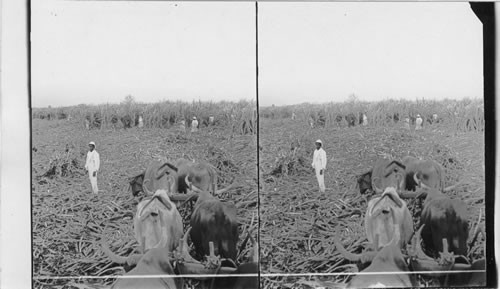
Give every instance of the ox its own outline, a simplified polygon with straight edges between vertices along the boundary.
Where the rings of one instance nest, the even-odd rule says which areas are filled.
[[[371,191],[374,191],[379,194],[383,192],[387,187],[394,187],[399,191],[405,187],[405,166],[401,163],[397,161],[393,160],[383,159],[378,159],[371,170],[363,174],[358,176],[357,181],[361,195]]]
[[[370,201],[368,205],[367,212],[365,216],[365,229],[369,243],[369,250],[363,254],[354,254],[347,251],[342,245],[335,235],[334,242],[338,251],[347,259],[352,261],[364,263],[369,262],[377,253],[380,249],[389,245],[397,233],[397,241],[399,248],[403,248],[410,240],[413,233],[413,222],[409,211],[405,202],[399,198],[395,188],[389,187],[384,192],[381,197],[375,198]]]
[[[444,180],[445,178],[444,171],[441,165],[436,162],[432,160],[419,160],[415,158],[410,156],[403,157],[402,163],[405,167],[406,174],[405,181],[405,189],[411,191],[415,191],[417,186],[423,186],[437,189],[441,191],[445,189],[444,186]]]
[[[462,256],[457,256],[448,252],[448,241],[445,239],[442,240],[442,245],[443,251],[438,253],[440,254],[438,262],[433,258],[425,254],[421,247],[421,233],[425,227],[423,224],[413,238],[412,245],[409,249],[410,259],[410,264],[413,270],[418,271],[428,271],[430,275],[438,277],[442,286],[454,286],[484,286],[486,283],[486,263],[485,259],[480,259],[475,261],[471,264]],[[462,271],[455,273],[453,271]]]
[[[347,288],[363,288],[386,287],[397,287],[401,288],[406,287],[416,287],[417,283],[413,275],[406,274],[404,273],[410,271],[399,246],[400,235],[398,226],[393,227],[394,232],[393,237],[390,242],[375,255],[370,265],[361,272],[364,273],[382,272],[387,274],[372,275],[374,274],[364,275],[361,274],[356,276],[347,284]],[[396,274],[400,272],[403,274]]]
[[[213,167],[207,163],[198,162],[194,162],[184,159],[178,159],[175,163],[175,167],[177,167],[177,191],[180,193],[187,193],[188,185],[185,180],[187,176],[189,181],[198,188],[204,191],[207,191],[213,193],[217,193],[217,176]]]
[[[415,237],[413,255],[417,257],[412,260],[412,265],[416,270],[433,271],[464,270],[484,270],[485,266],[484,261],[477,261],[470,264],[466,258],[467,252],[467,241],[469,233],[468,214],[466,204],[459,200],[453,199],[445,195],[436,189],[426,188],[427,197],[425,199],[420,221],[421,226]],[[470,272],[463,274],[431,274],[440,277],[440,282],[442,286],[475,285],[482,284],[485,280],[485,276],[483,272]],[[422,238],[425,248],[425,252],[420,245],[420,238]]]
[[[146,198],[138,204],[136,214],[134,220],[134,232],[136,240],[139,242],[142,251],[148,251],[154,248],[160,248],[167,252],[172,252],[178,247],[183,231],[182,219],[174,203],[171,202],[165,190],[157,190],[152,197]],[[105,254],[109,256],[112,261],[121,264],[127,264],[131,266],[135,265],[143,256],[143,252],[125,257],[119,256],[110,251],[106,244],[102,241],[101,245]]]
[[[439,252],[443,252],[443,239],[446,239],[450,251],[458,255],[466,256],[467,252],[467,239],[469,234],[468,215],[466,204],[459,200],[452,199],[439,191],[435,189],[428,189],[426,198],[423,207],[420,220],[420,224],[424,226],[421,232],[426,251],[432,256],[439,257]]]
[[[235,261],[237,256],[237,251],[236,247],[238,240],[238,222],[236,212],[236,208],[234,204],[229,202],[222,203],[219,199],[215,197],[208,192],[200,189],[189,181],[189,176],[186,176],[185,180],[190,189],[198,192],[198,198],[195,204],[194,210],[192,214],[190,223],[192,228],[190,236],[195,248],[196,253],[200,259],[209,255],[210,250],[209,243],[214,242],[214,253],[224,258],[228,258]]]
[[[132,177],[129,181],[130,188],[134,196],[137,196],[139,192],[144,191],[144,188],[147,187],[148,191],[154,192],[159,189],[167,189],[171,192],[177,192],[177,187],[176,178],[177,168],[169,162],[166,162],[158,160],[153,160],[147,167],[144,172],[136,176]]]
[[[135,197],[141,191],[143,191],[143,187],[147,186],[149,191],[154,191],[160,189],[167,189],[171,192],[187,193],[188,186],[185,181],[185,177],[189,175],[189,181],[202,190],[208,191],[212,193],[221,193],[228,190],[231,186],[221,190],[217,190],[217,177],[214,168],[207,163],[197,163],[184,159],[179,159],[173,163],[166,161],[156,161],[151,162],[144,172],[131,178],[129,182],[132,193]]]
[[[218,266],[211,268],[202,264],[191,256],[188,249],[187,237],[190,233],[192,228],[189,228],[185,234],[179,248],[179,260],[177,269],[183,274],[199,275],[202,274],[219,274],[230,275],[228,276],[218,277],[213,278],[210,283],[209,278],[203,276],[197,277],[197,279],[206,280],[209,282],[202,282],[202,288],[216,288],[255,289],[259,287],[259,281],[258,274],[259,270],[258,259],[258,246],[254,239],[249,234],[249,238],[252,240],[253,246],[253,255],[250,259],[250,263],[245,263],[237,266],[231,261],[231,267],[222,267],[220,262]],[[215,256],[213,242],[209,242],[210,255],[206,257],[208,261],[218,257]]]

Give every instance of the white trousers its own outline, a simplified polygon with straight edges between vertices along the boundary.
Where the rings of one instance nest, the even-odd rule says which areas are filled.
[[[95,177],[93,176],[93,172],[89,170],[89,177],[91,184],[93,193],[97,194],[98,193],[97,178],[97,173]]]
[[[324,172],[323,170],[323,174],[320,175],[320,169],[316,168],[315,168],[317,180],[319,185],[320,192],[325,192],[324,176]]]

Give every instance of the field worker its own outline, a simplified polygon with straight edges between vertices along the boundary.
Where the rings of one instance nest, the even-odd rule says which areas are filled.
[[[417,113],[417,117],[415,121],[416,125],[415,130],[420,130],[422,129],[422,125],[423,121],[420,115],[418,114]]]
[[[296,115],[295,112],[292,112],[292,120],[295,120],[296,119]]]
[[[193,119],[191,125],[191,132],[197,132],[198,128],[198,122],[196,118],[197,117],[193,117]]]
[[[314,151],[312,167],[315,169],[317,179],[319,186],[320,192],[325,192],[324,176],[324,172],[326,167],[327,161],[326,152],[323,150],[322,145],[322,141],[318,139],[315,143],[316,147],[316,150]]]
[[[410,118],[408,117],[406,117],[404,121],[404,124],[405,128],[409,130],[410,128]]]
[[[138,127],[141,128],[143,127],[144,123],[143,124],[143,119],[142,115],[140,115],[138,121]]]
[[[100,160],[99,155],[95,149],[95,143],[90,141],[89,146],[89,151],[87,154],[85,169],[88,171],[91,184],[93,193],[96,194],[98,193],[97,178],[97,173],[99,169],[100,164]]]
[[[309,124],[311,128],[314,128],[314,118],[313,120],[312,116],[310,116],[308,122],[309,120]]]
[[[183,118],[180,122],[179,126],[181,131],[185,133],[186,131],[186,122]]]
[[[367,114],[363,113],[362,118],[362,125],[365,126],[368,124],[368,120],[366,115]]]

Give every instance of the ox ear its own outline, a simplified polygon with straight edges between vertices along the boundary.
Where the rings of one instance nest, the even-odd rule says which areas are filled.
[[[130,184],[137,183],[142,185],[143,183],[145,172],[143,172],[140,174],[129,178],[129,182]]]
[[[158,168],[156,176],[156,179],[159,179],[163,177],[164,175],[169,173],[169,170],[172,170],[177,173],[178,172],[178,168],[170,163],[169,162],[165,162],[163,165]]]
[[[357,182],[358,184],[362,184],[365,180],[367,182],[371,182],[372,172],[372,170],[371,170],[367,172],[357,176]]]

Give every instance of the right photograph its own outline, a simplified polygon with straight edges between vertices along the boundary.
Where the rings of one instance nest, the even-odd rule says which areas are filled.
[[[486,204],[494,192],[486,192],[486,171],[485,154],[489,145],[484,139],[488,120],[485,116],[486,85],[483,24],[471,3],[342,3],[258,2],[258,66],[260,197],[260,250],[261,288],[469,287],[486,286],[486,266],[494,256],[487,249],[487,234],[493,234],[493,228],[486,227],[486,216],[492,217],[492,207]]]

